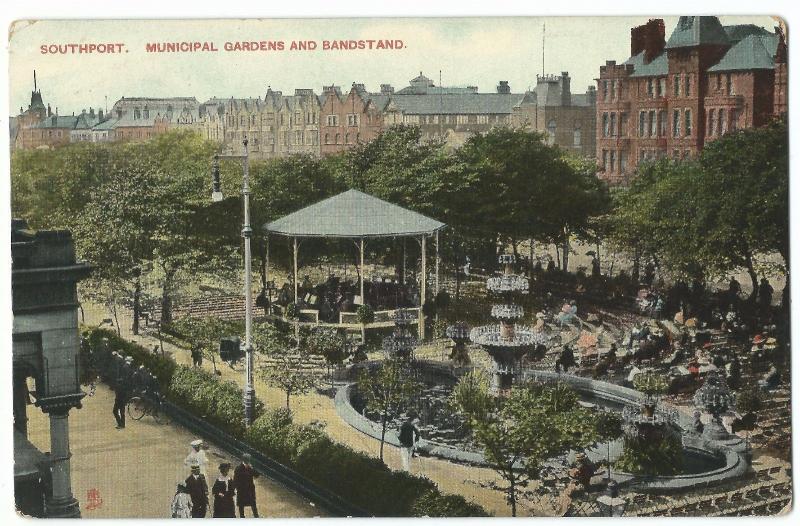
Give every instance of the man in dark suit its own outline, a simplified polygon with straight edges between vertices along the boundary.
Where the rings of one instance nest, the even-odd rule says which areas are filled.
[[[186,480],[186,487],[192,501],[192,518],[205,518],[209,501],[208,494],[208,487],[207,482],[204,476],[200,471],[200,466],[197,464],[191,466],[191,473]]]
[[[254,481],[259,475],[254,469],[251,464],[251,456],[248,454],[244,454],[241,463],[235,468],[233,480],[236,491],[236,499],[240,518],[245,518],[244,509],[247,506],[251,507],[254,519],[259,517],[256,502],[256,495]]]
[[[235,490],[233,482],[229,476],[230,468],[230,463],[222,463],[219,467],[220,474],[212,487],[212,492],[214,497],[213,518],[235,518],[235,513],[234,498]]]
[[[125,407],[129,398],[133,376],[132,366],[133,358],[127,357],[122,365],[119,367],[116,380],[114,405],[112,411],[116,421],[116,429],[125,429]]]

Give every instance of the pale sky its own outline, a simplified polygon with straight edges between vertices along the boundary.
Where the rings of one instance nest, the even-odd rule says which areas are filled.
[[[322,85],[335,84],[347,91],[353,82],[364,83],[369,91],[378,91],[380,83],[389,83],[399,90],[421,71],[438,85],[440,69],[444,86],[478,85],[480,92],[493,92],[499,80],[508,80],[513,92],[522,92],[535,85],[536,75],[542,73],[542,25],[546,23],[545,70],[549,75],[569,71],[573,93],[583,93],[606,60],[625,61],[630,53],[630,28],[647,22],[649,17],[464,18],[292,19],[164,21],[136,20],[18,22],[10,37],[10,108],[15,115],[20,106],[27,107],[32,87],[32,72],[34,68],[44,101],[64,115],[92,106],[102,107],[107,97],[109,107],[122,96],[195,96],[201,102],[211,97],[263,97],[268,85],[289,95],[296,88],[312,88],[319,94]],[[287,47],[292,40],[315,40],[320,44],[316,51],[292,51],[224,52],[223,44],[239,40],[283,40]],[[321,41],[342,39],[401,39],[405,44],[403,50],[323,51]],[[124,43],[126,52],[121,54],[40,54],[40,46],[70,43]],[[146,42],[212,41],[220,51],[213,53],[146,53]],[[723,25],[753,23],[771,30],[777,23],[769,16],[722,16]],[[668,39],[675,26],[678,16],[664,17]]]

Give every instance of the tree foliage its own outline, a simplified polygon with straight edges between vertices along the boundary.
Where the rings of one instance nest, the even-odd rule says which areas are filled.
[[[488,391],[488,380],[476,377],[474,373],[459,382],[451,398],[451,402],[466,419],[473,433],[473,440],[483,448],[485,459],[506,483],[504,489],[514,517],[517,512],[518,491],[532,480],[538,478],[539,470],[545,460],[573,449],[582,449],[595,443],[598,438],[597,415],[577,405],[577,394],[566,386],[521,385],[513,387],[507,397],[492,398]]]

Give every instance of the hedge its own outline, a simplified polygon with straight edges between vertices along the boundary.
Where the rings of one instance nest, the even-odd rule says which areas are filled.
[[[268,457],[291,468],[319,486],[334,492],[346,501],[377,516],[391,517],[430,516],[443,517],[488,516],[484,509],[456,495],[443,495],[429,479],[391,470],[379,460],[333,441],[320,429],[293,423],[289,411],[265,409],[262,402],[257,401],[255,421],[249,429],[245,428],[242,416],[242,390],[233,382],[225,381],[206,371],[176,365],[172,360],[154,354],[106,329],[83,329],[84,353],[89,354],[102,375],[113,351],[134,357],[134,365],[144,364],[157,378],[163,391],[172,402],[195,414],[247,443]]]

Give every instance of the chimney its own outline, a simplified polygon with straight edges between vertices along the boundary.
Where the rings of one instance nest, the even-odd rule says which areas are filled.
[[[93,119],[95,116],[95,112],[93,107],[90,107],[89,116],[89,117]]]
[[[501,80],[498,85],[496,89],[498,94],[508,94],[512,91],[510,91],[510,87],[507,80]]]
[[[380,87],[381,94],[386,95],[390,95],[394,93],[394,87],[389,84],[381,84]]]
[[[49,103],[48,102],[47,109],[47,116],[51,116],[52,114],[51,107]]]
[[[663,19],[650,19],[648,23],[631,29],[631,55],[634,56],[644,51],[644,64],[649,63],[664,50],[665,44],[665,28]]]
[[[596,87],[592,85],[587,87],[586,94],[587,103],[591,106],[596,106],[597,94]]]
[[[570,78],[568,72],[564,71],[561,75],[561,106],[571,106],[571,95]]]
[[[54,127],[57,123],[57,116],[52,116],[51,118],[51,122]]]
[[[103,121],[104,119],[104,113],[102,108],[98,109],[98,119],[99,121]]]

